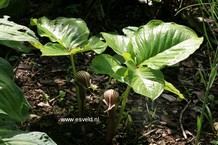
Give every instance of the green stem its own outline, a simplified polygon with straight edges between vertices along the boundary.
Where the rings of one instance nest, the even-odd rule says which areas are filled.
[[[80,91],[78,85],[76,83],[76,70],[74,61],[74,57],[72,53],[70,56],[70,57],[72,69],[72,72],[75,84],[76,93],[78,106],[79,111],[79,115],[81,118],[82,114],[82,105],[81,107],[82,103],[81,105]]]
[[[197,145],[199,141],[201,130],[202,124],[204,117],[206,106],[208,104],[208,100],[209,92],[214,82],[215,78],[217,75],[217,66],[213,66],[215,67],[212,67],[209,77],[208,82],[206,84],[206,89],[205,93],[204,98],[202,109],[201,116],[200,114],[200,119],[199,123],[197,127],[198,127],[198,130],[196,138],[195,145]]]
[[[205,93],[203,104],[202,107],[202,111],[200,117],[200,125],[199,123],[198,127],[199,125],[196,138],[195,143],[195,145],[199,145],[198,144],[200,138],[202,123],[204,118],[205,108],[206,110],[206,105],[208,102],[208,98],[209,92],[208,85]]]
[[[128,85],[126,89],[123,93],[121,97],[122,99],[121,107],[118,117],[116,124],[115,130],[115,132],[118,127],[122,119],[125,107],[126,107],[126,104],[130,89],[131,89],[131,86]]]

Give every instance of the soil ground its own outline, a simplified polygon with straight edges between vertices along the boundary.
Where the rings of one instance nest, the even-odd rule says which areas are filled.
[[[74,121],[68,122],[61,120],[61,118],[79,118],[74,84],[70,64],[69,57],[43,57],[37,49],[28,54],[15,54],[10,51],[6,57],[14,65],[15,81],[22,88],[27,99],[32,106],[31,113],[35,115],[27,122],[20,124],[20,128],[25,130],[40,131],[46,132],[58,145],[100,145],[105,143],[105,135],[107,128],[108,115],[105,111],[106,107],[100,98],[106,86],[117,90],[121,95],[126,86],[112,79],[108,84],[109,77],[105,75],[96,75],[87,68],[95,54],[90,52],[76,55],[75,61],[77,70],[83,70],[88,71],[91,75],[93,85],[97,86],[97,90],[88,90],[86,96],[86,108],[83,118],[97,118],[97,121],[83,122],[78,122]],[[165,79],[170,82],[180,90],[186,98],[186,100],[179,100],[175,95],[165,92],[152,103],[148,98],[135,94],[132,90],[129,95],[124,117],[113,139],[113,144],[118,145],[128,144],[145,145],[190,145],[194,144],[197,129],[196,124],[198,115],[200,115],[203,97],[204,97],[205,89],[201,81],[198,69],[203,66],[205,73],[209,74],[210,69],[208,65],[208,60],[209,52],[202,47],[189,58],[175,66],[163,70],[166,77]],[[51,18],[55,18],[59,16],[72,17],[81,17],[86,21],[93,34],[97,34],[102,31],[119,31],[126,26],[132,25],[137,26],[144,24],[150,19],[156,18],[168,21],[173,21],[188,24],[180,17],[173,17],[171,9],[164,16],[163,13],[167,8],[164,4],[162,7],[146,7],[149,14],[145,13],[141,4],[137,3],[126,2],[122,8],[118,6],[122,1],[108,5],[115,11],[105,10],[105,14],[111,17],[105,17],[97,7],[89,7],[91,12],[87,12],[81,13],[76,11],[80,9],[79,2],[68,6],[57,3],[51,3],[54,5],[49,5],[50,1],[33,1],[28,1],[29,11],[18,21],[24,24],[28,25],[30,16],[37,18],[44,16]],[[200,144],[206,145],[211,144],[211,140],[218,140],[213,125],[205,118],[202,129]],[[211,109],[211,113],[213,117],[213,122],[218,122],[218,105],[216,97],[208,105]],[[210,95],[217,96],[218,79],[216,78],[212,89]],[[170,5],[170,8],[175,7],[175,5]],[[59,6],[55,12],[53,9]],[[110,50],[106,53],[113,53]]]
[[[57,144],[65,145],[82,144],[104,144],[106,130],[108,117],[106,112],[105,114],[106,107],[100,98],[108,81],[108,76],[91,74],[92,78],[92,83],[98,87],[97,91],[88,91],[86,98],[86,110],[83,118],[98,118],[98,121],[82,122],[63,122],[60,118],[78,118],[78,111],[75,90],[71,72],[69,59],[66,57],[42,57],[39,52],[25,56],[21,56],[15,66],[16,81],[22,88],[28,100],[32,106],[31,113],[38,115],[22,125],[25,128],[46,132]],[[138,95],[133,92],[130,93],[127,104],[124,118],[113,140],[114,144],[173,144],[194,144],[196,132],[196,117],[200,114],[202,102],[200,100],[204,96],[203,86],[198,83],[200,81],[197,68],[200,62],[194,60],[198,55],[197,53],[190,58],[182,62],[177,66],[163,70],[165,74],[169,74],[170,78],[166,78],[181,90],[187,100],[179,100],[175,95],[165,92],[153,102],[143,96]],[[201,144],[210,144],[210,140],[215,140],[216,136],[207,119],[205,120],[201,140]],[[89,64],[93,54],[91,53],[79,54],[76,58],[77,65],[79,70],[85,70]],[[121,94],[125,86],[113,80],[109,84],[109,88],[113,88]],[[215,122],[217,118],[217,104],[214,103],[211,111]],[[217,95],[216,86],[212,89],[213,95]],[[215,80],[215,85],[218,83]],[[100,109],[98,109],[100,103]]]

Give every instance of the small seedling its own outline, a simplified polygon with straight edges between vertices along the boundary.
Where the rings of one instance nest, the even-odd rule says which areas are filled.
[[[156,112],[157,107],[156,106],[153,110],[153,102],[152,104],[152,108],[150,111],[148,104],[149,103],[146,103],[146,107],[148,119],[149,123],[152,123],[153,122],[155,118]],[[164,110],[163,109],[163,111],[164,111]]]
[[[61,102],[63,101],[65,96],[66,96],[66,92],[65,92],[61,90],[59,92],[58,98],[59,97],[58,101]]]

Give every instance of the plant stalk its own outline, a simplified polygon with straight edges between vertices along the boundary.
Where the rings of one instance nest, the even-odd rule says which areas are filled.
[[[201,131],[202,124],[204,117],[206,106],[208,104],[208,100],[209,92],[214,82],[215,78],[217,74],[217,66],[213,66],[210,73],[209,79],[206,85],[205,96],[204,94],[204,99],[202,107],[202,111],[200,117],[200,121],[198,125],[198,130],[195,142],[195,145],[198,145],[199,140]]]
[[[85,115],[84,114],[85,108],[85,103],[86,91],[84,87],[79,85],[78,86],[80,95],[81,109],[81,116]]]
[[[116,110],[114,106],[112,109],[108,111],[109,115],[108,126],[106,136],[106,143],[107,145],[111,145],[112,144],[112,140],[114,136],[115,132],[115,124],[116,126],[115,122]]]
[[[72,72],[75,84],[76,93],[78,106],[79,111],[79,115],[81,118],[82,114],[82,105],[80,95],[80,90],[77,84],[76,83],[77,79],[76,81],[76,70],[74,61],[74,57],[72,53],[70,56],[70,57],[72,69]]]
[[[202,107],[202,111],[200,117],[200,122],[199,127],[197,133],[196,140],[195,141],[195,145],[199,145],[198,144],[200,137],[201,132],[202,124],[204,118],[205,108],[206,110],[206,105],[208,101],[209,89],[206,89],[206,90],[203,103]]]
[[[131,89],[131,86],[127,85],[127,87],[125,91],[123,93],[121,97],[122,99],[121,107],[118,117],[116,124],[115,130],[115,132],[118,127],[122,119],[125,107],[126,107],[126,104],[130,89]]]

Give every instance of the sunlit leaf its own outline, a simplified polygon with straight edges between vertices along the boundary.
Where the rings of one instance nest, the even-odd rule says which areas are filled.
[[[103,36],[106,41],[106,42],[108,45],[109,46],[118,54],[122,56],[123,53],[128,53],[130,54],[132,58],[134,58],[134,54],[132,45],[131,40],[131,39],[125,36],[113,34],[106,33],[102,33]]]
[[[130,38],[134,36],[138,29],[138,27],[128,26],[130,27],[123,28],[122,30],[125,35]]]
[[[185,99],[184,95],[180,93],[181,92],[177,89],[170,83],[166,81],[165,80],[165,85],[164,89],[175,94],[179,96],[180,99]]]
[[[157,70],[153,70],[148,68],[143,67],[134,70],[132,69],[128,69],[128,74],[125,78],[125,82],[131,86],[135,92],[142,95],[150,98],[153,100],[155,99],[163,92],[164,88],[164,77],[161,71]]]
[[[0,129],[0,136],[4,137],[1,140],[3,144],[10,145],[56,145],[56,144],[46,133],[40,132],[27,132],[16,130]]]
[[[124,80],[124,77],[126,72],[126,68],[120,65],[117,60],[116,60],[111,56],[106,54],[102,54],[100,55],[95,57],[92,61],[91,69],[96,73],[99,74],[106,74],[111,76],[121,82],[125,81]]]
[[[0,43],[3,45],[5,45],[19,51],[28,52],[29,50],[26,46],[21,43],[23,41],[29,42],[39,46],[43,45],[38,41],[38,38],[36,37],[34,32],[28,28],[22,25],[20,25],[8,20],[9,17],[8,16],[4,16],[6,17],[0,19]]]
[[[185,98],[173,85],[169,83],[164,81],[164,77],[160,70],[164,67],[173,65],[185,59],[197,50],[201,44],[203,40],[203,38],[198,37],[196,33],[188,27],[176,24],[171,22],[165,23],[159,20],[152,20],[145,25],[138,27],[132,27],[130,26],[123,29],[125,35],[121,35],[106,33],[102,33],[103,36],[108,46],[112,48],[116,53],[118,57],[119,63],[111,56],[107,56],[110,60],[110,62],[107,58],[103,65],[100,65],[103,56],[98,61],[94,61],[95,65],[93,66],[93,70],[99,72],[102,74],[107,74],[119,80],[119,78],[124,78],[124,82],[133,88],[136,93],[149,97],[154,100],[156,98],[161,94],[164,89],[176,94],[181,98]],[[115,66],[124,67],[125,72],[118,77],[113,74],[117,71],[113,71],[112,68]],[[124,59],[120,59],[121,55]],[[110,63],[115,62],[117,63]]]
[[[48,37],[54,44],[48,43],[50,44],[46,44],[44,48],[40,48],[44,56],[54,56],[69,55],[76,54],[82,52],[89,51],[93,51],[97,53],[101,53],[106,49],[107,45],[98,38],[96,37],[92,37],[88,39],[90,33],[88,28],[85,22],[81,19],[60,17],[53,20],[49,20],[48,18],[44,17],[37,19],[32,19],[31,23],[32,25],[36,25],[38,30],[39,35],[43,37]],[[51,48],[52,44],[56,48]]]
[[[175,64],[185,59],[190,55],[196,50],[198,49],[200,45],[203,41],[203,38],[199,38],[194,31],[189,28],[185,26],[179,25],[175,23],[165,23],[159,20],[152,20],[147,24],[139,28],[133,40],[133,45],[137,60],[137,64],[141,65],[145,65],[153,69],[159,69],[164,67],[165,66],[170,66]]]
[[[41,48],[42,55],[45,56],[60,56],[69,55],[69,53],[67,49],[58,43],[52,43],[51,42],[47,43],[44,47],[45,48]]]
[[[93,51],[98,54],[100,54],[105,51],[105,50],[107,46],[107,44],[101,41],[98,37],[94,36],[90,38],[88,44],[85,45],[84,48],[85,51]]]
[[[44,17],[37,19],[37,25],[39,35],[43,37],[47,37],[53,42],[58,42],[62,45],[68,49],[71,49],[79,46],[85,43],[86,43],[87,39],[88,39],[89,33],[88,27],[87,27],[85,22],[81,19],[72,18],[68,18],[60,17],[53,20],[49,20],[48,18]]]

